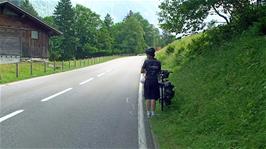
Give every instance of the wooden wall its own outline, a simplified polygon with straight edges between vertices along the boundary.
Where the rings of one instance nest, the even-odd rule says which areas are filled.
[[[17,44],[16,45],[17,48],[19,44],[21,49],[18,49],[17,52],[14,52],[14,47],[12,47],[10,53],[18,53],[19,50],[20,52],[22,57],[43,58],[47,58],[48,56],[49,41],[49,37],[45,30],[40,27],[36,22],[33,22],[22,16],[23,17],[13,14],[15,15],[6,15],[3,10],[0,10],[0,39],[6,38],[11,40],[15,38],[17,42],[21,42]],[[38,31],[38,39],[32,39],[31,34],[32,31]],[[10,41],[11,43],[16,41],[14,39],[14,41]],[[1,56],[1,52],[0,50],[0,54]],[[19,40],[16,39],[17,37]],[[3,54],[3,49],[2,52]]]

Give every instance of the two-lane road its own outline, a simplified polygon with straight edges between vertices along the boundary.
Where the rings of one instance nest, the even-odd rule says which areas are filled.
[[[1,86],[0,91],[1,95],[0,132],[0,148],[138,148],[138,97],[140,70],[144,57],[129,57],[119,59],[89,67],[39,78],[28,80]]]

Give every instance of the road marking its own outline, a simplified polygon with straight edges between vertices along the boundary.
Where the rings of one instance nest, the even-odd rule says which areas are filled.
[[[113,70],[114,69],[111,69],[105,72],[109,73],[113,71]]]
[[[129,113],[132,117],[134,115],[132,111],[129,111]]]
[[[135,110],[135,105],[133,104],[131,104],[132,109]]]
[[[139,149],[147,149],[146,137],[144,121],[144,117],[143,102],[143,84],[141,83],[139,83],[139,87],[138,100],[138,141]]]
[[[80,85],[83,85],[95,79],[93,78],[91,78],[85,81],[80,83]]]
[[[19,114],[23,112],[25,110],[19,110],[17,111],[16,111],[5,116],[0,118],[0,123],[6,120]]]
[[[40,101],[44,102],[49,101],[51,99],[63,94],[73,89],[74,88],[69,88],[65,90],[55,94]]]
[[[97,77],[101,77],[106,74],[104,73],[100,73],[102,74],[97,75]]]

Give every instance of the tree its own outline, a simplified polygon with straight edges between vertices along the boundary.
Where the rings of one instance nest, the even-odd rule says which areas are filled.
[[[37,12],[29,1],[30,0],[23,0],[22,5],[21,3],[21,8],[32,15],[37,17],[38,15],[38,13]]]
[[[49,59],[52,60],[60,60],[58,59],[62,58],[62,52],[61,47],[63,43],[63,36],[54,36],[49,39]],[[43,21],[44,21],[51,26],[55,27],[53,28],[58,28],[58,27],[55,23],[54,17],[52,16],[48,16],[44,18],[43,17]]]
[[[12,3],[12,4],[16,4],[15,5],[20,7],[23,1],[24,0],[0,0],[0,2],[8,1]]]
[[[98,32],[100,32],[100,27],[101,29],[102,22],[99,15],[92,11],[90,9],[78,4],[74,9],[75,15],[74,19],[75,29],[75,35],[78,39],[79,37],[78,48],[78,53],[76,53],[76,56],[79,58],[83,58],[90,55],[88,54],[93,51],[87,51],[90,49],[97,49],[99,43],[98,38]],[[88,48],[90,46],[93,48]]]
[[[127,53],[139,53],[143,52],[143,49],[147,47],[147,46],[144,39],[144,31],[142,27],[140,22],[134,17],[129,17],[124,21],[124,25],[121,32],[124,36],[125,37],[122,41],[122,48],[127,50]]]
[[[167,31],[164,30],[161,36],[161,46],[163,46],[163,47],[171,43],[176,40],[176,37],[172,35],[172,34]]]
[[[109,31],[110,31],[112,26],[114,25],[112,17],[111,18],[110,14],[106,13],[108,14],[105,16],[103,23],[104,21],[104,24],[108,30]]]
[[[74,56],[77,42],[77,38],[75,38],[74,33],[74,11],[70,0],[60,0],[57,5],[54,12],[54,19],[55,23],[58,27],[60,31],[62,31],[64,35],[63,36],[61,47],[62,53],[62,59],[72,59]]]
[[[125,20],[134,15],[134,13],[131,9],[124,19]]]
[[[110,14],[107,14],[104,19],[102,27],[100,30],[99,34],[98,35],[98,40],[101,44],[100,43],[100,48],[109,51],[109,53],[113,54],[113,48],[112,50],[113,47],[112,46],[114,42],[114,37],[113,39],[112,32],[113,32],[112,28],[114,24],[112,17],[111,18]],[[110,51],[111,49],[112,51]]]
[[[97,36],[97,40],[98,42],[97,46],[101,51],[105,51],[105,52],[110,54],[114,52],[110,51],[112,47],[113,41],[113,39],[107,27],[102,27],[98,32]]]
[[[138,13],[135,13],[131,11],[129,14],[130,14],[132,18],[133,17],[137,19],[140,23],[144,31],[144,35],[145,43],[150,47],[157,47],[159,44],[160,37],[160,33],[158,29],[154,27],[155,26],[151,24],[147,21],[149,20],[144,19],[142,15],[141,14],[137,12]]]
[[[239,18],[244,11],[249,8],[250,4],[249,0],[185,0],[187,1],[181,0],[166,0],[161,3],[160,7],[161,11],[159,14],[160,18],[159,20],[162,28],[167,30],[171,32],[175,32],[177,34],[187,32],[194,32],[203,29],[205,25],[204,21],[211,11],[212,11],[216,14],[224,19],[228,25],[232,20],[240,19]]]

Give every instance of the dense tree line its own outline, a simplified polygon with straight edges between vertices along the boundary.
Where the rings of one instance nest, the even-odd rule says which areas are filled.
[[[50,38],[50,42],[49,55],[50,59],[61,60],[86,58],[88,57],[109,55],[122,54],[134,54],[143,53],[144,49],[148,47],[156,47],[154,48],[162,47],[175,40],[175,37],[170,32],[164,31],[161,35],[159,30],[145,19],[137,12],[129,11],[121,22],[114,23],[111,15],[107,14],[102,21],[101,16],[90,9],[84,6],[78,4],[73,7],[70,0],[60,0],[58,3],[52,16],[48,16],[42,19],[48,24],[61,31],[63,35]],[[28,0],[9,0],[31,14],[40,18],[37,12]]]
[[[74,59],[98,56],[120,54],[134,54],[143,53],[143,50],[148,47],[160,47],[163,42],[161,42],[161,38],[159,30],[142,17],[140,13],[136,13],[131,11],[126,15],[123,21],[114,24],[112,17],[108,13],[102,21],[99,15],[88,8],[79,4],[73,7],[70,0],[60,0],[55,9],[53,16],[45,17],[43,20],[63,32],[63,35],[58,37],[53,37],[50,42],[51,47],[49,51],[50,55],[50,59]]]

